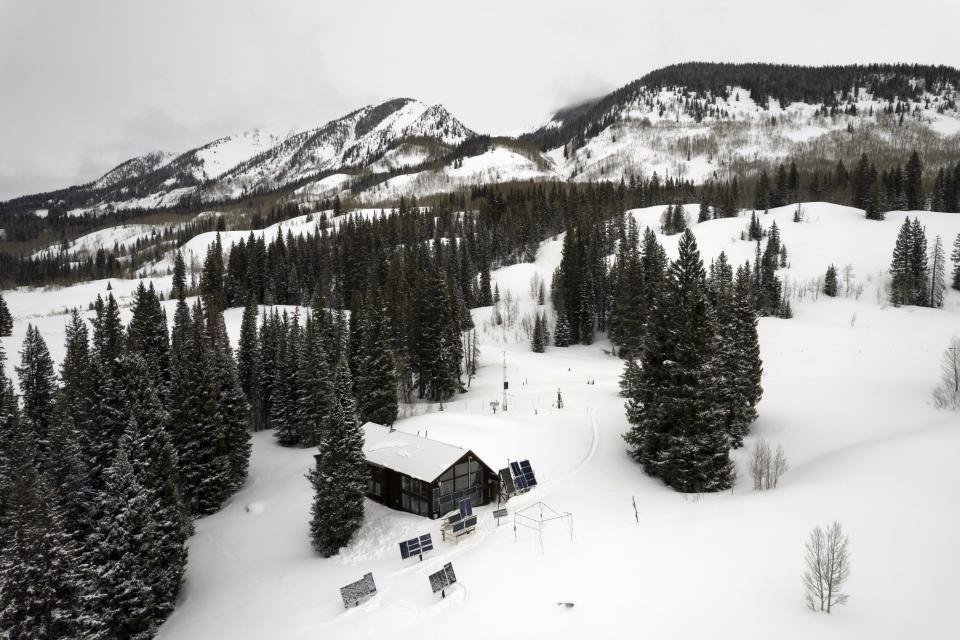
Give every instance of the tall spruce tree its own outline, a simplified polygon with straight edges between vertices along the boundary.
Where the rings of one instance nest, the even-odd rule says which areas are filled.
[[[729,457],[728,435],[722,415],[716,403],[716,395],[720,377],[714,368],[714,329],[707,297],[705,272],[694,237],[688,230],[680,239],[678,259],[670,265],[662,294],[657,301],[650,320],[641,360],[640,374],[627,405],[627,415],[632,427],[625,436],[632,456],[640,462],[646,472],[681,492],[706,492],[728,489],[732,481],[732,463]]]
[[[54,400],[57,390],[57,383],[52,359],[45,342],[37,328],[29,323],[20,354],[22,363],[16,369],[20,384],[22,403],[21,424],[30,432],[36,456],[35,463],[42,472],[46,472],[50,466],[49,445],[50,431],[56,417]]]
[[[951,285],[953,289],[960,290],[960,234],[959,232],[954,241],[951,256],[951,260],[954,264],[952,272]]]
[[[1,292],[0,293],[0,337],[4,337],[12,335],[13,324],[13,320],[7,304]]]
[[[836,297],[838,293],[838,286],[837,271],[834,265],[832,263],[827,269],[824,280],[823,289],[824,294],[830,297]]]
[[[929,285],[929,293],[928,306],[935,308],[942,308],[944,303],[944,297],[946,289],[945,274],[945,265],[946,259],[941,237],[938,234],[935,238],[931,256],[930,257],[929,276],[930,280]]]
[[[363,523],[364,495],[368,478],[363,450],[364,437],[357,418],[351,377],[346,359],[341,358],[336,371],[336,388],[330,422],[324,433],[317,457],[317,466],[308,475],[315,492],[310,525],[310,533],[314,548],[326,558],[334,555],[351,540]]]

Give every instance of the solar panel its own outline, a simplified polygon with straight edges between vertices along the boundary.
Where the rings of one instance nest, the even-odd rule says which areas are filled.
[[[372,573],[366,573],[363,578],[340,589],[343,603],[345,608],[353,606],[359,606],[360,603],[376,594],[377,590],[373,578]]]
[[[457,532],[462,531],[465,527],[465,521],[460,520],[454,524],[453,525],[453,532]]]
[[[538,485],[529,460],[523,460],[518,463],[519,474],[522,474],[524,488],[531,488]],[[517,480],[519,485],[520,484],[518,476]]]
[[[472,527],[476,526],[477,520],[477,516],[473,515],[463,520],[463,527]]]
[[[420,549],[421,554],[429,551],[433,550],[433,546],[431,534],[427,533],[419,537]]]
[[[516,462],[511,462],[510,465],[511,470],[514,476],[520,475],[521,474],[521,470],[519,464]]]
[[[498,474],[500,477],[503,489],[507,495],[514,493],[516,489],[514,484],[512,475],[509,468],[501,469]]]
[[[464,518],[473,514],[472,505],[472,498],[466,498],[466,499],[459,501],[459,510],[461,518]]]
[[[451,525],[459,521],[463,518],[462,514],[458,511],[447,518],[447,523]]]
[[[444,565],[443,569],[428,576],[433,594],[442,590],[457,582],[457,578],[450,562]]]
[[[433,549],[431,534],[428,533],[400,543],[399,544],[402,559],[407,559],[414,556],[422,556],[422,554]]]
[[[524,475],[521,474],[514,477],[514,481],[517,489],[526,489],[528,488],[526,480]]]

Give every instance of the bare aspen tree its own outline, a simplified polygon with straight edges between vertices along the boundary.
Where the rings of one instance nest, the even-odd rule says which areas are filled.
[[[753,481],[753,486],[754,490],[762,490],[765,474],[765,470],[768,464],[770,453],[769,447],[763,439],[757,441],[751,450],[750,457],[748,461],[748,470]]]
[[[960,337],[955,336],[943,354],[941,362],[941,381],[934,391],[934,401],[937,408],[956,410],[960,410]]]
[[[772,452],[770,446],[766,441],[759,439],[752,449],[748,461],[748,469],[754,485],[754,490],[768,490],[776,487],[780,478],[788,470],[789,466],[782,446],[778,446],[776,452]]]
[[[809,608],[814,611],[818,610],[830,613],[833,606],[846,603],[849,596],[841,590],[849,575],[850,565],[848,544],[849,540],[844,533],[839,522],[835,521],[824,531],[818,524],[813,530],[805,546],[805,562],[807,569],[803,576],[806,600]]]
[[[771,461],[769,471],[767,475],[767,489],[776,488],[779,480],[789,467],[784,451],[782,446],[778,445],[777,449]]]

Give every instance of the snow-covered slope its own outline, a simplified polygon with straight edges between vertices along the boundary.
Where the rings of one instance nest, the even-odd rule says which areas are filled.
[[[953,638],[960,636],[957,536],[960,532],[960,432],[957,414],[938,411],[929,404],[941,352],[960,327],[960,293],[950,291],[944,310],[888,306],[883,293],[893,243],[904,217],[919,216],[929,238],[960,234],[960,215],[925,212],[891,212],[883,222],[866,221],[862,211],[823,203],[805,203],[805,222],[792,223],[794,207],[771,210],[760,222],[767,228],[776,220],[789,253],[790,267],[779,272],[793,294],[794,319],[762,318],[759,324],[764,394],[748,447],[759,437],[783,446],[792,466],[775,491],[752,492],[745,470],[746,450],[735,453],[741,478],[731,493],[685,497],[648,478],[627,455],[621,435],[627,427],[617,385],[623,362],[607,354],[607,341],[534,354],[520,326],[493,327],[489,307],[473,311],[481,340],[481,367],[468,392],[443,406],[409,406],[396,428],[471,449],[493,466],[529,457],[540,480],[539,489],[508,501],[509,517],[497,526],[489,507],[479,508],[480,530],[457,544],[440,541],[439,522],[389,510],[368,501],[364,525],[356,539],[335,558],[321,559],[312,552],[306,532],[312,491],[304,475],[313,462],[313,451],[280,448],[269,431],[255,435],[249,482],[220,513],[198,521],[191,541],[187,580],[178,607],[160,631],[161,639],[236,638],[485,638],[501,633],[533,638],[627,637],[752,639]],[[840,519],[852,542],[851,602],[828,615],[806,611],[801,582],[803,545],[812,526]],[[1,339],[7,354],[16,353],[28,321],[38,325],[58,361],[63,355],[64,306],[83,307],[108,285],[102,280],[59,290],[4,292],[16,321],[14,337]],[[515,300],[519,317],[538,309],[529,292],[533,275],[549,280],[560,261],[563,237],[542,244],[536,262],[513,265],[492,273],[502,295]],[[705,262],[725,251],[735,264],[753,256],[753,244],[740,240],[746,217],[695,223],[697,206],[687,210]],[[540,501],[573,517],[573,536],[561,520],[547,524],[541,549],[535,532],[513,525],[513,514]],[[343,610],[338,588],[372,571],[380,593],[356,610]],[[821,276],[831,262],[842,272],[840,297],[799,297],[800,285]],[[396,542],[431,531],[437,548],[420,562],[400,560]],[[427,575],[452,561],[459,581],[443,599],[430,593]],[[489,401],[502,397],[501,368],[504,357],[510,383],[509,411],[490,414]],[[662,206],[631,212],[640,223],[658,229]],[[112,280],[112,289],[126,305],[136,282]],[[242,309],[225,313],[231,339],[237,339]],[[669,255],[676,256],[677,237],[658,234]],[[849,288],[842,277],[847,263],[851,268]],[[559,388],[565,407],[553,406]],[[169,290],[169,276],[156,283]]]
[[[119,165],[102,176],[92,184],[95,189],[107,188],[119,183],[140,178],[164,166],[174,158],[174,154],[162,151],[158,151],[133,158]]]
[[[634,175],[669,177],[698,182],[735,175],[747,177],[788,157],[833,163],[842,158],[852,165],[864,149],[880,157],[901,158],[912,149],[936,148],[935,159],[926,167],[932,171],[960,153],[960,71],[946,67],[895,65],[816,67],[690,63],[656,70],[600,98],[558,110],[545,124],[515,139],[478,136],[443,107],[402,97],[363,107],[316,128],[295,132],[257,130],[224,138],[172,158],[154,154],[129,161],[93,183],[49,194],[30,195],[6,206],[38,211],[60,204],[74,213],[163,208],[188,203],[213,203],[274,191],[306,203],[339,194],[347,188],[364,203],[404,195],[425,195],[466,185],[519,180],[618,180]]]

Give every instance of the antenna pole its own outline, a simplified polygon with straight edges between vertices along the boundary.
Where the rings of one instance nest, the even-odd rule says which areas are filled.
[[[507,392],[508,386],[506,368],[506,352],[505,350],[502,352],[503,356],[502,376],[503,388],[503,399],[502,403],[503,407],[503,411],[506,412],[508,407],[507,396]]]

